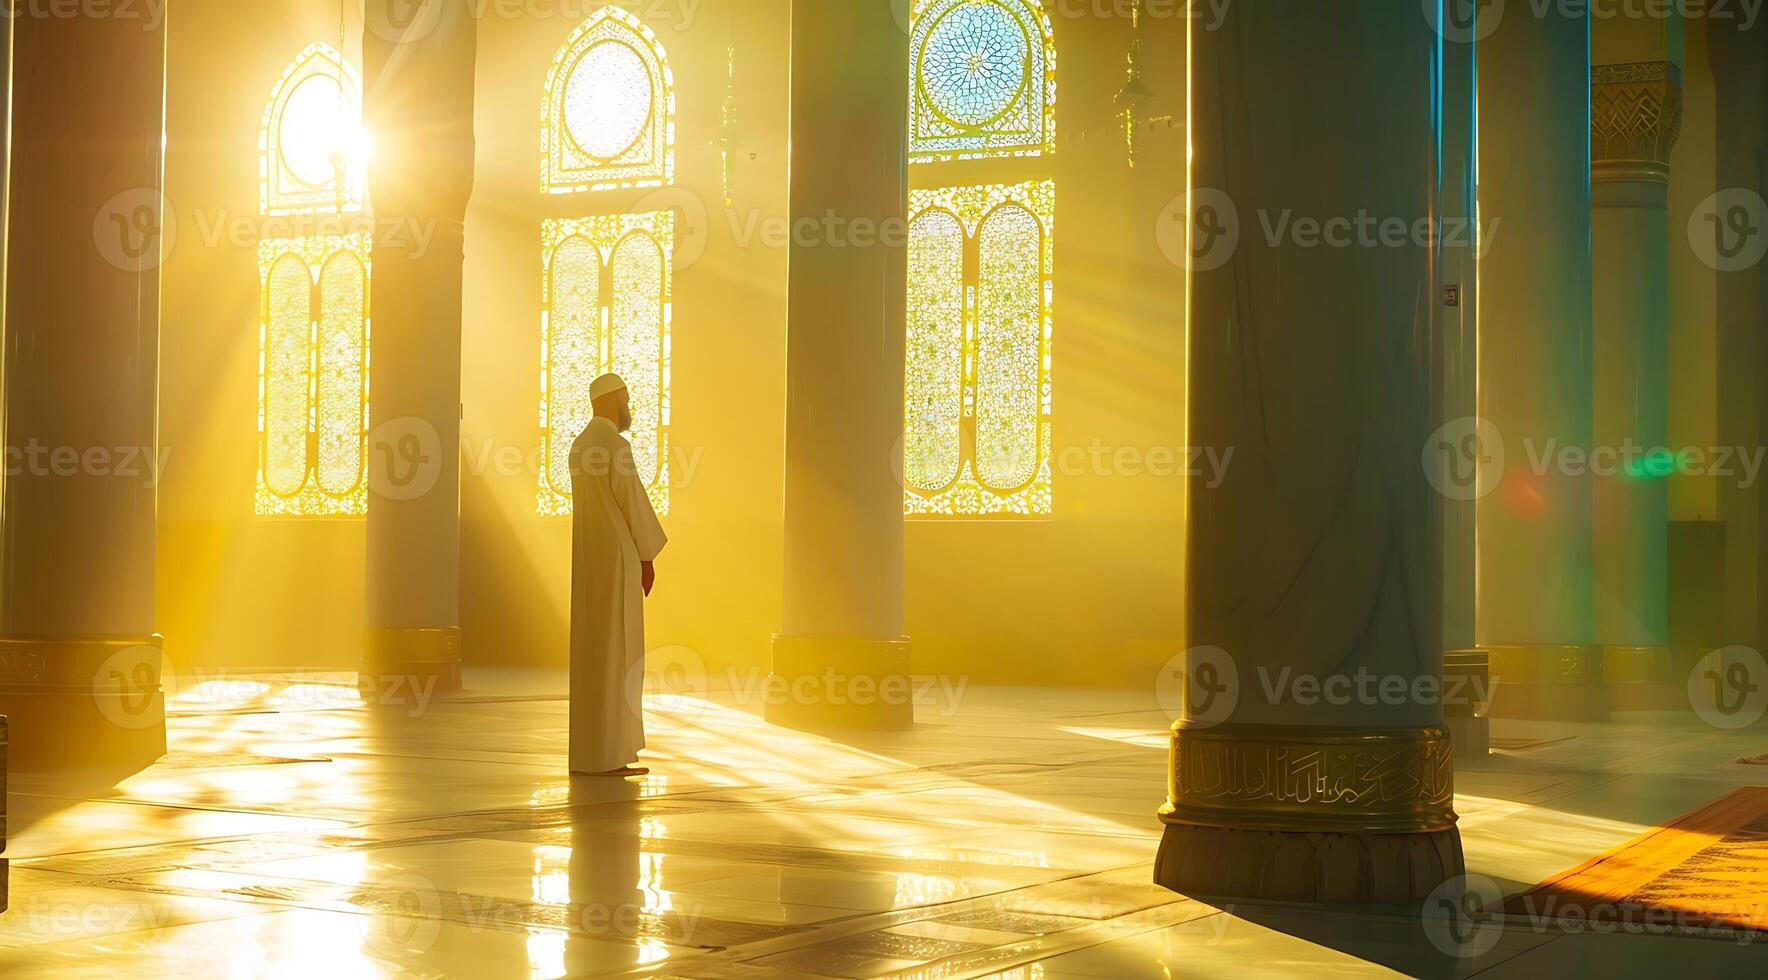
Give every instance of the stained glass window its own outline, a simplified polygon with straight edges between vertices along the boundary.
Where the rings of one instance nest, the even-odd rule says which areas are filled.
[[[1054,183],[1048,180],[1012,185],[969,186],[912,192],[909,244],[910,281],[905,446],[905,510],[911,516],[1040,516],[1052,513],[1051,465]]]
[[[568,193],[609,189],[660,186],[672,182],[675,131],[673,81],[666,55],[654,32],[626,10],[612,4],[599,8],[574,33],[557,54],[548,77],[543,110],[543,192]]]
[[[329,45],[315,42],[296,57],[276,85],[266,110],[260,136],[261,209],[265,215],[279,215],[352,211],[362,208],[368,141],[362,122],[360,86],[354,69]]]
[[[1055,50],[1050,20],[1037,0],[916,0],[911,35],[910,162],[1009,156],[1037,156],[1053,150],[1055,134]]]
[[[291,217],[273,227],[286,227],[288,237],[267,237],[259,242],[259,359],[258,460],[254,510],[260,516],[349,517],[367,513],[366,444],[372,236],[365,231],[351,234],[313,234],[318,217]],[[267,217],[333,215],[362,211],[368,141],[361,123],[361,92],[355,70],[330,46],[318,42],[300,52],[273,88],[259,139],[262,213]]]
[[[261,296],[259,396],[259,461],[255,511],[262,516],[358,516],[367,513],[366,461],[371,240],[367,234],[262,240],[258,250]]]
[[[588,386],[602,373],[617,372],[627,382],[631,395],[633,457],[656,510],[666,516],[669,508],[670,336],[672,309],[670,256],[675,245],[673,211],[546,220],[542,232],[543,274],[542,353],[540,422],[544,464],[538,494],[538,510],[545,515],[571,514],[570,448],[593,415]]]

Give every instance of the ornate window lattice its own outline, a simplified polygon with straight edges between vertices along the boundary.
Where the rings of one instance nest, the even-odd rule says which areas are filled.
[[[255,510],[262,516],[360,516],[367,512],[366,460],[370,321],[371,241],[367,234],[262,240],[258,250],[261,297],[258,435],[259,457]]]
[[[666,55],[654,32],[631,14],[615,5],[598,8],[574,33],[555,58],[548,79],[543,106],[543,192],[558,193],[661,186],[673,181],[675,131],[673,81]]]
[[[670,338],[672,311],[671,255],[675,243],[673,211],[546,220],[542,232],[543,276],[542,351],[540,424],[544,462],[538,494],[538,509],[543,516],[571,514],[570,448],[593,415],[588,386],[601,374],[614,370],[627,382],[631,394],[633,458],[658,513],[666,516],[669,508]]]
[[[906,512],[912,516],[1042,516],[1052,513],[1051,465],[1054,182],[1046,180],[1016,185],[986,185],[915,191],[911,196],[904,481]]]
[[[260,139],[261,208],[265,215],[279,215],[353,211],[362,208],[368,138],[361,122],[361,92],[355,71],[332,46],[316,42],[297,56],[276,85],[265,113]]]
[[[1013,156],[1036,156],[1053,151],[1055,138],[1056,56],[1050,20],[1037,0],[916,0],[911,35],[910,162]]]
[[[366,460],[372,235],[368,234],[303,234],[296,222],[293,237],[265,238],[258,245],[260,295],[258,457],[254,511],[261,516],[342,517],[365,515],[367,508]],[[298,55],[275,86],[266,110],[259,143],[262,210],[265,216],[340,214],[362,210],[367,140],[361,122],[361,91],[355,72],[333,47],[316,42]]]

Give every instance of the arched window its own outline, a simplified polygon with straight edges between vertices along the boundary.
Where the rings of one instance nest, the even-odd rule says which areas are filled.
[[[916,0],[911,40],[910,153],[911,162],[1010,156],[1039,156],[1054,146],[1056,57],[1050,20],[1036,0]]]
[[[992,185],[914,192],[911,197],[907,415],[904,444],[907,513],[916,516],[1033,516],[1050,514],[1051,367],[1054,183],[1047,180],[1012,186]]]
[[[366,232],[299,235],[304,226],[322,220],[291,218],[288,237],[265,237],[258,244],[260,294],[258,452],[255,512],[263,516],[325,517],[364,515],[367,509],[366,458],[372,236]],[[301,53],[276,85],[266,112],[260,142],[263,211],[266,216],[340,214],[362,210],[366,143],[360,121],[360,90],[353,70],[327,45],[315,44]]]
[[[1055,185],[1051,178],[1024,180],[1026,170],[1049,170],[1040,160],[1015,162],[1009,172],[993,158],[1048,157],[1054,152],[1055,49],[1049,19],[1035,0],[917,0],[912,28],[911,178],[904,458],[905,514],[914,518],[1039,517],[1052,514],[1052,375]]]
[[[631,391],[633,456],[657,512],[669,513],[670,342],[672,310],[672,257],[675,244],[674,211],[551,217],[542,223],[543,309],[540,427],[544,462],[536,504],[541,515],[571,514],[570,448],[593,414],[588,386],[601,373],[620,373]],[[548,79],[543,120],[543,191],[552,195],[668,184],[673,178],[674,96],[666,55],[651,30],[620,7],[605,5],[579,27],[557,55]]]
[[[612,370],[628,382],[633,420],[630,436],[635,464],[658,513],[667,515],[669,499],[670,333],[672,308],[670,255],[674,247],[674,212],[656,212],[637,215],[611,215],[543,222],[544,281],[540,424],[545,452],[537,507],[544,516],[571,514],[570,448],[593,414],[588,388],[595,378]]]
[[[367,139],[361,123],[360,85],[355,72],[332,46],[317,42],[301,52],[277,83],[265,114],[260,137],[261,209],[265,215],[279,215],[355,211],[363,206]]]
[[[547,82],[543,114],[543,191],[553,193],[661,186],[673,181],[675,131],[673,81],[664,50],[653,31],[621,7],[602,6],[577,29],[555,58]]]

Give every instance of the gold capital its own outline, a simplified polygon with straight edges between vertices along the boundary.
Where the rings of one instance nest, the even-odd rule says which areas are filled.
[[[1593,178],[1599,181],[1632,180],[1668,181],[1670,155],[1682,128],[1683,96],[1680,68],[1666,61],[1593,66],[1591,112],[1592,162]]]

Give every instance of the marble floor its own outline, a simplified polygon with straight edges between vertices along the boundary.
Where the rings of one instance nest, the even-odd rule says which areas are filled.
[[[172,704],[169,757],[118,784],[17,776],[9,789],[11,910],[0,918],[0,976],[357,977],[1154,977],[1323,976],[1516,977],[1704,975],[1768,977],[1768,945],[1702,935],[1635,935],[1491,920],[1478,947],[1445,948],[1423,915],[1204,904],[1150,885],[1164,775],[1164,717],[1148,692],[972,688],[922,714],[915,731],[834,741],[770,727],[735,693],[652,701],[648,777],[626,781],[567,777],[563,673],[470,673],[467,694],[418,704],[363,705],[349,675],[225,677],[187,685]],[[1735,761],[1768,751],[1768,732],[1723,732],[1668,714],[1599,725],[1496,724],[1495,736],[1544,742],[1459,768],[1458,803],[1470,871],[1513,893],[1739,786],[1768,783],[1768,769]]]

